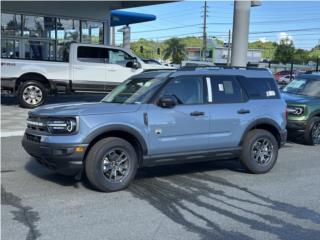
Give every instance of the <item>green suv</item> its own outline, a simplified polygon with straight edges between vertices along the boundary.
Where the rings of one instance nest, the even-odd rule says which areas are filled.
[[[320,74],[315,73],[313,74],[307,74],[301,75],[286,86],[282,91],[282,95],[286,101],[288,105],[288,119],[287,128],[289,134],[300,132],[302,132],[304,135],[305,142],[310,145],[320,145]]]

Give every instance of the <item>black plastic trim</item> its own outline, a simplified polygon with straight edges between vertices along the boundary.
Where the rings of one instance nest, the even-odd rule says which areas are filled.
[[[276,128],[281,139],[280,140],[279,144],[282,145],[284,144],[282,143],[286,141],[286,139],[282,139],[282,138],[286,138],[286,134],[283,133],[287,131],[283,129],[278,125],[278,123],[271,119],[267,118],[262,118],[257,120],[256,120],[247,126],[242,137],[239,145],[241,146],[245,137],[250,130],[254,128],[254,127],[259,125],[264,124],[270,125]]]
[[[132,135],[138,140],[142,147],[143,153],[143,155],[146,155],[148,153],[148,149],[147,144],[143,137],[138,131],[128,126],[118,124],[114,124],[112,125],[108,125],[100,128],[90,133],[83,141],[83,143],[87,143],[88,144],[92,142],[95,138],[102,134],[104,134],[113,131],[119,131],[126,132]]]
[[[241,146],[233,148],[215,149],[211,150],[193,151],[174,153],[166,154],[148,155],[143,157],[143,162],[142,166],[147,166],[164,165],[168,164],[187,163],[213,160],[230,159],[239,157],[242,149]]]

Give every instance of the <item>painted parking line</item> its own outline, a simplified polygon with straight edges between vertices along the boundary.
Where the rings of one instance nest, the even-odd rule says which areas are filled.
[[[24,131],[12,131],[8,132],[1,132],[1,133],[0,137],[2,138],[9,137],[18,136],[22,136],[24,135]]]

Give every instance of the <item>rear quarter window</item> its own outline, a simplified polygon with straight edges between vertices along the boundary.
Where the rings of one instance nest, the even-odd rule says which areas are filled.
[[[278,88],[273,78],[254,78],[238,77],[240,83],[246,92],[248,96],[249,99],[279,99],[280,97]]]

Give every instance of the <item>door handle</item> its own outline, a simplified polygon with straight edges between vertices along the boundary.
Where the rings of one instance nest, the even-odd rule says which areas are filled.
[[[114,69],[109,69],[106,71],[110,72],[114,72],[118,70]]]
[[[246,109],[240,109],[239,111],[238,109],[238,114],[249,114],[250,112],[250,110]]]
[[[189,114],[192,116],[203,116],[206,114],[204,112],[196,111],[192,112]]]

